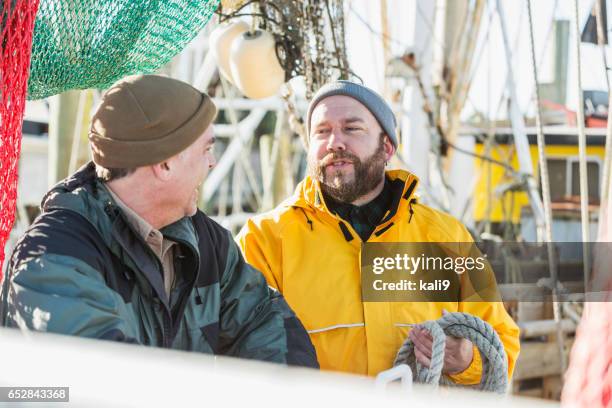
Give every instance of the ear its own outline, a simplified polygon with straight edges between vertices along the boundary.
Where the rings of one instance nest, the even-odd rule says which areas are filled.
[[[150,166],[153,173],[155,177],[161,181],[168,181],[171,177],[172,170],[172,166],[171,159],[163,162]]]
[[[386,161],[390,161],[390,160],[393,156],[395,153],[396,149],[392,142],[390,138],[385,134],[383,140],[383,146],[385,154]]]

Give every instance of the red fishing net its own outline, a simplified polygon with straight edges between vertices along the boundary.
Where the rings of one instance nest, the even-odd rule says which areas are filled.
[[[21,134],[30,62],[32,39],[35,17],[40,0],[6,0],[1,3],[0,16],[0,282],[2,278],[2,267],[4,260],[4,248],[8,237],[13,225],[15,215],[18,171],[18,162],[21,145]]]
[[[570,366],[565,378],[562,400],[564,406],[580,408],[612,408],[612,303],[604,302],[595,302],[586,304],[570,359]]]
[[[587,302],[576,335],[575,342],[570,355],[570,364],[566,373],[562,399],[562,406],[581,408],[612,408],[612,281],[609,267],[612,263],[612,253],[606,249],[611,244],[607,244],[602,246],[596,255],[593,268],[592,279],[593,290],[597,295],[598,302]],[[612,200],[601,203],[604,208],[599,233],[598,242],[612,243]]]

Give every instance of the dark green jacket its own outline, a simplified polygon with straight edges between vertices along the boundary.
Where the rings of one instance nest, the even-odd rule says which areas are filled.
[[[0,322],[3,326],[136,343],[146,345],[226,355],[305,366],[318,367],[315,351],[304,328],[279,293],[269,288],[263,276],[244,261],[229,232],[200,212],[161,229],[164,236],[178,243],[174,264],[176,273],[175,285],[168,302],[165,295],[161,263],[148,246],[129,225],[104,185],[95,176],[94,167],[91,163],[56,186],[43,199],[42,212],[15,247],[0,295]]]

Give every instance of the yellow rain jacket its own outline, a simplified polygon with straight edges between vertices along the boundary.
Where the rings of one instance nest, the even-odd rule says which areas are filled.
[[[327,209],[317,183],[307,176],[298,186],[294,195],[270,212],[259,215],[248,221],[237,237],[247,262],[262,272],[271,286],[279,290],[304,324],[316,349],[321,368],[373,376],[391,367],[397,351],[407,337],[410,324],[441,318],[442,310],[466,312],[478,316],[492,325],[502,339],[508,358],[508,376],[512,374],[519,351],[519,330],[500,302],[362,302],[360,263],[361,240],[352,227]],[[418,180],[414,175],[402,170],[387,171],[387,177],[392,181],[398,178],[404,182],[404,192],[396,207],[390,210],[373,232],[367,242],[472,242],[471,236],[461,223],[449,215],[417,203],[413,196]],[[456,383],[473,384],[480,382],[482,364],[479,352],[475,349],[472,364],[464,372],[451,376]]]

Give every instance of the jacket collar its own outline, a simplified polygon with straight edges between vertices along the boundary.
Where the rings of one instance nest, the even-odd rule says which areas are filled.
[[[56,184],[44,197],[40,206],[44,213],[56,209],[63,209],[78,213],[96,229],[104,241],[105,245],[117,256],[122,259],[133,269],[139,269],[144,273],[156,292],[161,295],[163,291],[163,282],[160,278],[155,265],[156,261],[154,254],[146,249],[147,244],[140,238],[138,233],[129,225],[104,183],[97,179],[93,161],[84,166],[72,175]],[[185,217],[159,230],[170,239],[187,245],[199,257],[198,239],[193,223],[189,217]],[[129,253],[128,257],[124,256],[124,252]],[[163,301],[166,296],[159,296]]]
[[[67,178],[59,182],[46,193],[42,200],[41,205],[42,212],[48,212],[57,209],[69,210],[77,213],[86,219],[97,230],[104,240],[107,245],[111,247],[112,237],[112,225],[114,220],[111,213],[113,201],[109,193],[96,178],[94,162],[89,162]]]
[[[55,209],[67,209],[78,213],[88,220],[102,234],[105,239],[110,237],[106,232],[110,232],[117,215],[120,210],[105,184],[96,178],[94,162],[89,162],[72,175],[56,184],[43,198],[41,205],[42,211],[49,211]],[[187,216],[159,230],[166,236],[176,241],[181,241],[191,245],[197,252],[197,238],[193,224]]]

